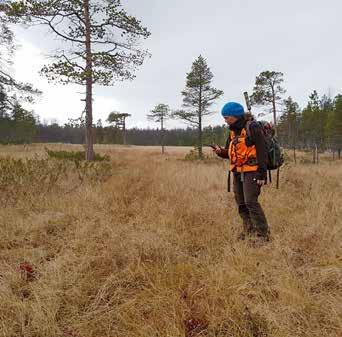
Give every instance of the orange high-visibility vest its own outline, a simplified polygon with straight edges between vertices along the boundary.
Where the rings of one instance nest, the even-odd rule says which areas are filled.
[[[243,128],[240,135],[236,135],[236,134],[232,129],[229,134],[230,142],[228,151],[230,162],[230,171],[241,172],[252,172],[258,170],[258,166],[256,153],[256,149],[255,145],[249,146],[246,145],[247,132],[246,128]]]

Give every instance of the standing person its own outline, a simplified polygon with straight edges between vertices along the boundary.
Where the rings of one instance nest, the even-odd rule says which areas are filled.
[[[229,136],[225,148],[215,145],[214,153],[223,158],[229,158],[230,162],[230,170],[233,174],[234,194],[239,213],[243,221],[243,231],[238,238],[244,240],[247,236],[254,235],[268,242],[270,233],[267,221],[263,210],[258,200],[261,191],[261,187],[266,184],[267,176],[267,157],[265,140],[262,128],[259,124],[248,117],[245,113],[242,105],[234,102],[228,102],[222,109],[221,113],[229,127]]]

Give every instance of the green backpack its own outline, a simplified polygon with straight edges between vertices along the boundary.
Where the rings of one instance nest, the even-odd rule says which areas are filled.
[[[284,162],[284,152],[277,139],[275,135],[275,130],[272,124],[266,121],[261,121],[249,120],[246,125],[247,136],[250,136],[250,125],[257,122],[262,129],[265,139],[267,155],[267,162],[268,178],[269,182],[272,182],[272,178],[271,171],[273,170],[277,170],[277,175],[276,188],[279,189],[279,176],[280,168]],[[228,192],[231,192],[231,175],[229,170],[228,173]]]
[[[283,165],[284,161],[284,152],[277,139],[275,135],[275,131],[273,126],[271,123],[264,121],[251,121],[247,123],[247,135],[250,135],[250,127],[251,123],[257,123],[261,128],[263,132],[265,139],[267,155],[267,168],[269,171],[279,169]]]

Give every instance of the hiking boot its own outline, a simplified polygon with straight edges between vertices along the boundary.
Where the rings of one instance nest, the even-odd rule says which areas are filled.
[[[237,240],[242,241],[244,241],[245,240],[247,235],[246,234],[245,232],[242,232],[238,235]]]
[[[265,234],[257,233],[252,237],[250,238],[249,243],[254,247],[260,247],[264,245],[265,245],[270,242],[270,235],[269,233]]]
[[[270,231],[268,230],[265,232],[258,232],[256,235],[256,237],[260,239],[260,240],[264,240],[265,242],[269,242],[271,238],[270,235]]]
[[[247,240],[246,239],[254,234],[254,232],[252,231],[244,230],[238,235],[237,239],[241,241]]]

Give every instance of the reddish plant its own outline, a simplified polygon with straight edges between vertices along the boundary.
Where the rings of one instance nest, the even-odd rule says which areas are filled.
[[[36,279],[37,273],[34,269],[34,267],[30,264],[26,262],[22,263],[21,263],[19,267],[27,281],[31,281],[35,279]]]
[[[190,318],[191,319],[186,319],[183,321],[185,329],[185,336],[188,337],[193,337],[201,335],[204,336],[207,330],[208,326],[208,322],[202,319]]]

